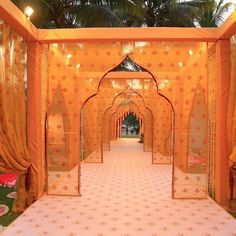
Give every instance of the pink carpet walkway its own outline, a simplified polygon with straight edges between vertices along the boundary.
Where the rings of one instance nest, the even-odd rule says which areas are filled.
[[[151,154],[142,152],[142,146],[135,140],[120,140],[113,144],[111,152],[106,152],[104,160],[104,164],[82,164],[82,197],[64,197],[46,196],[35,203],[21,216],[3,232],[2,236],[39,236],[43,235],[58,236],[231,236],[236,235],[236,220],[213,201],[211,199],[201,200],[175,200],[171,199],[171,165],[151,165]]]

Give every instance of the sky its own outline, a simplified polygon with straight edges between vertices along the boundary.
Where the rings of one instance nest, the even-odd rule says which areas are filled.
[[[236,0],[225,0],[225,2],[231,2],[235,7],[236,5]],[[229,12],[229,16],[231,14],[234,9],[230,9]],[[219,1],[218,0],[218,2],[219,2]]]
[[[225,16],[225,22],[227,20],[230,15],[231,15],[234,10],[235,12],[236,6],[236,0],[225,0],[224,3],[225,3],[229,2],[233,4],[232,8],[228,10],[229,11],[225,14],[224,18]],[[216,2],[219,2],[221,0],[216,0]],[[223,25],[223,22],[222,23]]]
[[[233,8],[229,10],[225,17],[228,18],[232,13],[236,7],[236,0],[225,0],[225,4],[227,2],[231,2],[234,6],[235,7],[231,7]]]

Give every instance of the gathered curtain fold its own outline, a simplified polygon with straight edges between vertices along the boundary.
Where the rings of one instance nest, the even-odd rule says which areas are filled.
[[[25,41],[4,22],[1,22],[0,29],[1,33],[0,52],[0,171],[5,173],[14,172],[18,173],[17,183],[16,186],[17,196],[13,205],[13,211],[20,212],[24,211],[26,207],[30,205],[36,198],[37,181],[36,180],[36,169],[31,164],[27,150],[26,131],[26,99],[25,88],[26,52],[27,46]]]

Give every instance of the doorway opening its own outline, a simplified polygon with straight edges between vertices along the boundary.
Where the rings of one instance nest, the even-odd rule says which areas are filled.
[[[143,150],[152,154],[152,164],[163,163],[170,164],[173,153],[173,108],[170,102],[165,96],[160,94],[158,90],[156,79],[150,72],[134,62],[128,55],[124,60],[115,67],[108,71],[100,80],[97,93],[88,98],[81,109],[81,146],[82,160],[86,162],[95,163],[103,163],[104,151],[110,150],[110,142],[122,138],[135,138],[143,143]],[[92,112],[96,115],[91,116]],[[133,108],[135,105],[135,111]]]
[[[78,153],[82,158],[78,158],[78,167],[81,159],[87,163],[103,163],[104,152],[109,151],[112,143],[121,137],[123,121],[131,110],[142,120],[144,135],[143,149],[147,152],[151,152],[151,164],[170,164],[173,158],[173,196],[178,198],[195,196],[199,198],[206,196],[206,187],[197,180],[202,179],[205,184],[207,173],[195,173],[195,167],[190,166],[194,173],[190,172],[188,164],[196,164],[196,155],[205,155],[206,151],[201,149],[204,145],[196,147],[197,143],[189,146],[189,138],[194,141],[196,126],[194,120],[190,122],[191,110],[198,96],[193,97],[197,90],[197,82],[206,91],[207,87],[206,70],[207,50],[206,43],[196,43],[152,42],[133,43],[117,42],[104,42],[100,43],[67,44],[54,46],[50,44],[50,68],[58,68],[62,73],[61,68],[68,68],[70,75],[61,77],[62,89],[65,94],[66,107],[69,114],[69,152],[74,159]],[[58,80],[53,73],[48,75],[55,80],[50,80],[51,86],[49,100],[53,100],[55,86]],[[193,53],[188,54],[190,46]],[[175,63],[178,55],[179,63]],[[207,96],[201,96],[207,101]],[[204,125],[199,128],[205,130]],[[192,130],[191,136],[188,130]],[[201,137],[206,135],[201,133]]]
[[[132,111],[129,112],[129,113],[124,116],[124,120],[122,121],[121,132],[121,137],[124,138],[139,138],[141,134],[140,135],[141,119]]]

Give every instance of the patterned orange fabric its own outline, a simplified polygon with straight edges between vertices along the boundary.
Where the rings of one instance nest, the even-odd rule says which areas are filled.
[[[49,163],[56,162],[58,166],[50,167],[54,171],[71,170],[79,164],[79,152],[85,162],[102,162],[103,149],[109,149],[109,141],[120,136],[122,120],[125,114],[131,107],[123,109],[117,108],[128,99],[137,106],[136,112],[140,112],[143,116],[143,122],[144,132],[149,130],[146,136],[145,149],[153,152],[153,163],[171,163],[173,149],[174,151],[174,197],[193,197],[200,198],[206,196],[206,185],[207,145],[206,141],[207,129],[206,125],[207,115],[207,66],[208,50],[206,43],[159,42],[106,42],[93,43],[49,44],[49,88],[48,99],[49,125],[48,130],[49,140],[53,140],[48,153]],[[123,72],[121,77],[114,72],[109,72],[122,62],[127,56],[149,72],[146,76],[138,78],[131,76],[132,72]],[[51,106],[61,111],[53,115]],[[139,101],[133,97],[141,97]],[[174,145],[171,137],[175,139]],[[62,146],[57,149],[55,145]],[[129,89],[134,92],[127,92]],[[105,126],[104,121],[108,122]]]
[[[19,173],[16,186],[17,190],[17,197],[13,206],[13,210],[19,212],[24,211],[26,207],[32,203],[35,200],[36,196],[37,181],[35,181],[35,172],[28,155],[26,141],[26,108],[25,85],[25,69],[26,63],[25,59],[26,49],[26,42],[4,22],[1,22],[0,28],[2,39],[1,37],[0,66],[0,101],[1,99],[0,108],[1,119],[0,132],[0,172],[15,172]]]

